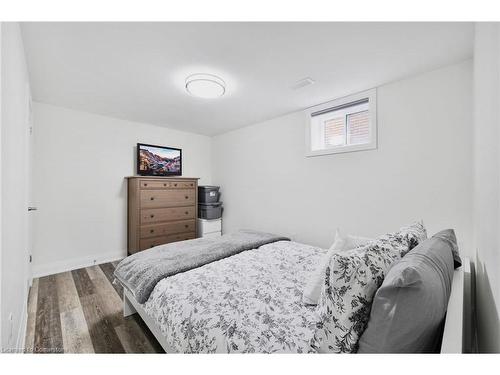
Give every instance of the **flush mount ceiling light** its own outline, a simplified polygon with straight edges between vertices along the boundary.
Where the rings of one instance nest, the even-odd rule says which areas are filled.
[[[196,97],[205,98],[216,98],[220,97],[224,95],[226,89],[226,85],[224,81],[219,77],[212,74],[200,73],[196,73],[198,74],[193,74],[187,77],[185,81],[185,87],[187,92],[191,95]]]

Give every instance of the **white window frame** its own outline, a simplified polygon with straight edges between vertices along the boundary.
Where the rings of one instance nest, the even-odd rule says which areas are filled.
[[[316,106],[309,108],[305,111],[306,118],[305,141],[306,151],[305,155],[309,157],[333,154],[358,151],[372,150],[377,148],[377,115],[376,88],[341,98]],[[353,145],[333,146],[319,150],[312,150],[311,140],[312,126],[312,114],[321,111],[332,109],[354,103],[364,99],[368,99],[369,107],[370,131],[371,140],[369,143]]]

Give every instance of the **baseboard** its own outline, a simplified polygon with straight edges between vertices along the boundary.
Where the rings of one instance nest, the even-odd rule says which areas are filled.
[[[28,316],[27,311],[27,295],[24,299],[23,308],[21,313],[21,317],[19,325],[18,335],[16,341],[16,350],[23,352],[25,348],[26,331],[27,327],[27,320]]]
[[[122,259],[126,257],[126,253],[118,252],[120,253],[114,252],[110,253],[85,257],[62,261],[60,261],[44,264],[37,265],[33,265],[33,277],[40,277],[73,270],[76,269],[92,266],[93,265],[111,262]]]

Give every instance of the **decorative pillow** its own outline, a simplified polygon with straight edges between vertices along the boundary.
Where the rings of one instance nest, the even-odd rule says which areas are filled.
[[[343,236],[344,241],[343,250],[347,250],[352,249],[359,247],[365,246],[366,245],[370,242],[374,240],[375,239],[363,237],[351,235],[345,235],[347,236]]]
[[[382,284],[385,274],[391,265],[400,258],[399,252],[388,243],[384,243],[380,241],[375,241],[366,246],[340,253],[333,254],[327,266],[325,284],[321,292],[317,310],[319,317],[315,334],[311,342],[311,347],[318,352],[352,353],[357,351],[359,337],[363,333],[369,317],[372,299],[378,287]]]
[[[341,235],[339,229],[337,229],[335,240],[330,249],[323,257],[316,270],[307,283],[304,288],[303,297],[303,302],[308,305],[317,305],[323,285],[324,284],[325,272],[331,257],[335,253],[365,245],[373,239],[353,236],[349,235],[345,236]]]
[[[310,347],[319,352],[352,353],[357,351],[359,338],[366,327],[370,313],[371,305],[374,295],[392,264],[398,260],[427,237],[425,228],[421,222],[402,228],[398,232],[384,235],[362,247],[332,255],[325,271],[325,277],[318,304],[317,311],[319,317],[315,334]]]
[[[416,247],[390,269],[382,285],[375,295],[369,321],[366,329],[359,341],[359,353],[421,353],[438,351],[443,320],[446,313],[453,275],[453,248],[457,248],[454,230],[445,230],[433,236]]]
[[[406,226],[402,227],[398,232],[386,234],[379,237],[378,240],[389,244],[399,251],[401,258],[420,243],[427,239],[427,234],[426,230],[422,221]]]

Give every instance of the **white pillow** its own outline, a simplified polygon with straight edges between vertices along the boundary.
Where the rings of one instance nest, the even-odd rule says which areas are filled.
[[[344,237],[343,236],[344,244],[343,250],[348,250],[367,245],[370,242],[374,240],[374,239],[364,237],[349,235],[348,235]]]
[[[318,302],[325,277],[325,273],[331,257],[338,252],[353,249],[364,245],[373,240],[368,238],[360,237],[349,235],[343,236],[337,228],[334,242],[327,253],[322,258],[317,268],[305,286],[303,294],[303,303],[310,305],[316,305]]]

